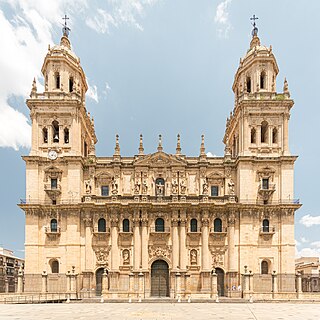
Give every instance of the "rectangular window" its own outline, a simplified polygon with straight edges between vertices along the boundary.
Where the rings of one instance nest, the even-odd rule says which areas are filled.
[[[51,189],[57,189],[57,179],[53,179],[52,177],[51,182]]]
[[[219,196],[219,190],[218,186],[211,186],[211,195],[212,197],[216,197]]]
[[[101,196],[109,196],[109,186],[101,186]]]
[[[262,181],[262,189],[267,190],[269,189],[269,178],[263,178]]]

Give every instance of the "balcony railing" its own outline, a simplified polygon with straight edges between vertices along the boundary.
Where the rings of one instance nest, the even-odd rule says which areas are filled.
[[[52,229],[49,227],[45,227],[45,233],[48,235],[60,235],[61,233],[61,228],[59,227],[56,228],[58,229]]]
[[[44,186],[44,190],[47,191],[56,191],[61,192],[61,185],[59,184],[55,185],[57,186],[53,186],[50,184],[45,184]]]
[[[275,232],[275,226],[261,226],[260,229],[260,234],[274,234]]]
[[[219,234],[223,235],[227,234],[227,229],[226,227],[221,229],[221,231],[214,230],[216,229],[213,227],[210,228],[210,233]]]
[[[170,233],[170,227],[150,227],[150,232],[153,233]]]
[[[101,235],[105,234],[109,234],[110,232],[110,228],[108,227],[106,227],[105,231],[98,231],[98,227],[94,227],[94,232],[92,233],[97,234],[101,234]]]

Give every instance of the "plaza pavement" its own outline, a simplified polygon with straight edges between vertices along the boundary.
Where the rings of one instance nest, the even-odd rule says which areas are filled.
[[[0,320],[20,319],[33,320],[45,320],[58,319],[67,320],[71,319],[84,320],[110,319],[117,320],[130,319],[139,320],[178,320],[195,319],[242,320],[278,320],[282,319],[297,320],[320,320],[320,303],[212,303],[107,303],[64,303],[62,304],[0,304]]]

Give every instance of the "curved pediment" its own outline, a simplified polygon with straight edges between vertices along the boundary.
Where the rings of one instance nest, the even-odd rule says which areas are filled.
[[[139,159],[134,162],[134,166],[142,166],[157,167],[161,167],[182,166],[186,166],[187,162],[179,157],[159,151],[158,152],[144,156],[144,157]]]

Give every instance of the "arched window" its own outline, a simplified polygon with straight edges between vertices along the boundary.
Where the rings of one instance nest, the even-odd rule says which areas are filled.
[[[70,77],[69,80],[69,92],[73,92],[74,82],[73,77]]]
[[[50,223],[50,228],[51,232],[57,232],[58,228],[57,220],[56,219],[52,219]]]
[[[100,218],[98,221],[98,232],[106,232],[106,220],[104,218]]]
[[[249,77],[247,77],[246,82],[246,89],[248,93],[251,93],[251,78]]]
[[[51,272],[54,273],[59,273],[59,262],[57,260],[53,260],[51,263]]]
[[[190,231],[193,232],[197,232],[198,230],[197,223],[197,219],[191,219],[190,224]]]
[[[48,129],[47,128],[43,128],[42,132],[43,136],[43,143],[47,143],[48,141]]]
[[[64,130],[64,143],[67,143],[65,144],[69,143],[69,130],[70,129],[66,128]]]
[[[260,89],[266,89],[266,75],[265,71],[262,71],[260,75]]]
[[[57,122],[56,120],[52,122],[53,136],[53,142],[59,142],[59,125],[58,120]]]
[[[163,178],[157,178],[155,184],[155,194],[158,196],[164,196],[165,192],[165,182]]]
[[[268,127],[268,123],[265,121],[263,121],[261,125],[261,143],[267,143],[268,135],[267,136]]]
[[[256,143],[256,130],[257,129],[253,128],[251,130],[251,143]]]
[[[157,218],[155,222],[155,231],[158,232],[164,232],[165,230],[164,224],[164,220],[161,218]]]
[[[60,87],[60,75],[57,71],[55,74],[55,81],[56,89],[59,89]]]
[[[269,221],[268,219],[264,219],[262,224],[262,228],[263,232],[269,232]]]
[[[278,141],[278,130],[275,128],[273,128],[272,133],[272,143],[277,143]]]
[[[268,274],[268,268],[269,270],[268,263],[268,262],[264,260],[264,261],[261,262],[261,274]]]
[[[130,232],[130,224],[128,219],[123,219],[122,228],[123,226],[122,230],[123,228],[123,232]]]
[[[220,218],[216,218],[214,221],[214,232],[222,232],[222,222]]]

